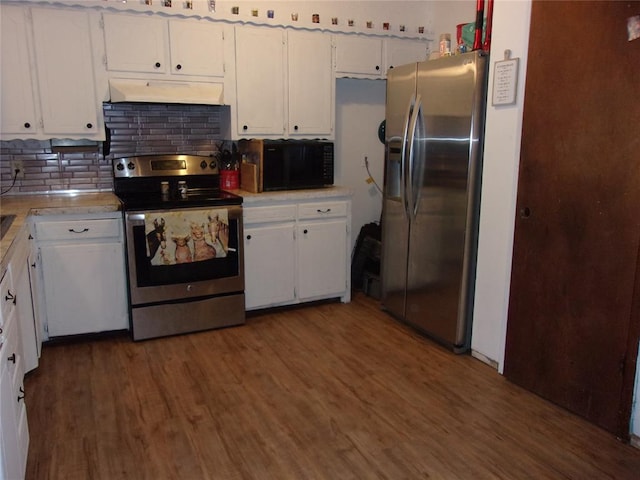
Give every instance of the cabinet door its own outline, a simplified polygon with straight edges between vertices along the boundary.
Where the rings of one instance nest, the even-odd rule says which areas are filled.
[[[170,20],[169,25],[169,30],[171,65],[170,70],[173,74],[223,77],[224,73],[223,40],[223,30],[222,26],[202,21],[188,21]]]
[[[32,13],[34,32],[34,41],[44,133],[54,136],[70,134],[103,137],[101,106],[95,93],[95,86],[88,12],[33,8]]]
[[[0,365],[0,404],[1,452],[2,464],[0,470],[3,479],[16,479],[23,478],[24,472],[22,468],[21,454],[19,447],[16,402],[13,386],[12,376],[7,363],[6,348],[1,348],[0,352],[2,355]]]
[[[334,84],[332,69],[332,53],[331,36],[316,32],[288,31],[288,88],[289,96],[288,129],[289,135],[294,136],[314,135],[327,137],[332,135],[333,128]]]
[[[37,367],[39,354],[38,337],[36,331],[34,313],[29,275],[29,266],[27,257],[12,260],[12,271],[18,272],[14,277],[17,299],[17,303],[18,323],[19,323],[23,362],[25,372],[31,371]],[[13,270],[14,264],[17,270]]]
[[[336,50],[336,76],[343,77],[383,78],[383,39],[374,37],[355,36],[345,35],[335,35],[334,39]]]
[[[113,243],[80,244],[76,243],[41,246],[41,251],[44,282],[46,311],[49,337],[123,329],[127,328],[126,295],[122,244]]]
[[[148,73],[167,73],[168,67],[166,29],[166,20],[159,18],[144,18],[139,16],[103,14],[107,66],[108,70],[113,71]]]
[[[24,7],[0,5],[0,43],[2,47],[2,54],[0,58],[0,100],[1,104],[0,115],[1,120],[0,133],[4,136],[8,134],[27,134],[31,132],[35,133],[37,129],[37,122],[29,52],[29,38]]]
[[[2,448],[5,455],[4,462],[7,469],[10,473],[18,472],[18,475],[4,477],[9,479],[18,478],[24,478],[28,444],[28,432],[26,422],[26,409],[24,401],[24,394],[23,383],[24,373],[19,344],[19,334],[16,315],[12,315],[5,323],[3,334],[3,343],[1,348],[0,367],[2,371],[2,396],[0,408],[2,417]],[[5,442],[5,422],[7,423],[8,435],[7,442]],[[12,430],[15,429],[15,436]],[[11,395],[6,395],[7,391]]]
[[[386,51],[386,68],[389,69],[398,66],[427,60],[427,45],[424,41],[407,39],[385,39]]]
[[[288,223],[258,227],[245,227],[244,253],[245,257],[245,300],[247,309],[259,308],[295,300],[294,249],[294,223]]]
[[[283,31],[279,29],[256,28],[243,26],[235,29],[236,52],[237,114],[237,128],[239,136],[257,135],[283,135],[285,130],[284,110],[284,52]]]
[[[346,289],[347,254],[346,237],[346,219],[338,219],[329,221],[299,223],[296,236],[298,259],[298,298],[303,299],[334,294],[343,295]]]

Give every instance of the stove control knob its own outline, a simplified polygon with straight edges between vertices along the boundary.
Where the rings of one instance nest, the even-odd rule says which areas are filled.
[[[213,160],[209,163],[209,167],[212,169],[215,169],[217,166],[217,162],[214,160]]]
[[[200,164],[201,169],[206,169],[207,165],[206,161],[203,160]]]
[[[129,162],[127,165],[127,167],[130,171],[131,170],[135,169],[135,164],[133,162]]]
[[[116,167],[116,169],[120,171],[124,170],[125,166],[121,163],[118,163]]]

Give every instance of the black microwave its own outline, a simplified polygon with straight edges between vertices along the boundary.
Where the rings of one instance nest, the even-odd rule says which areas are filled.
[[[263,191],[291,190],[295,189],[318,188],[334,184],[334,142],[324,141],[284,140],[263,140],[262,162],[263,174],[262,183]]]

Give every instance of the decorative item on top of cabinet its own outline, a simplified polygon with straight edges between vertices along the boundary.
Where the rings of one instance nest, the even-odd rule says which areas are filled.
[[[224,77],[224,31],[222,25],[204,20],[166,19],[162,17],[146,17],[122,14],[112,14],[104,13],[103,18],[107,63],[107,69],[111,72],[125,72],[129,74],[148,74],[205,77]]]

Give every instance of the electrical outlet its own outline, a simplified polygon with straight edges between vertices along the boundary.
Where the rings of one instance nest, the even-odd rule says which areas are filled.
[[[12,179],[15,174],[17,180],[18,179],[23,179],[25,175],[24,169],[24,165],[22,160],[11,160],[10,165]],[[16,173],[17,170],[17,175]]]

